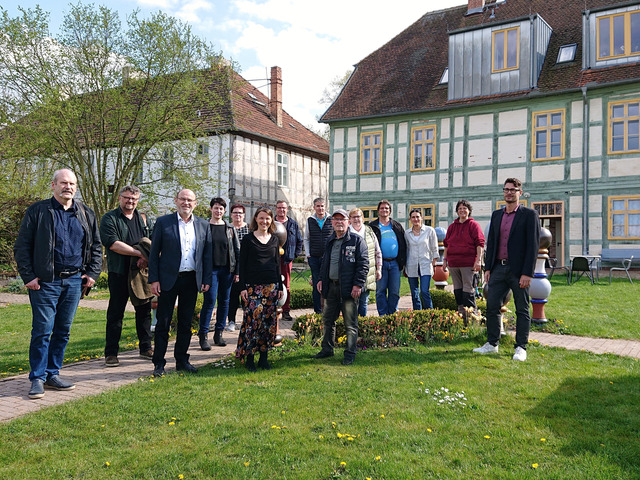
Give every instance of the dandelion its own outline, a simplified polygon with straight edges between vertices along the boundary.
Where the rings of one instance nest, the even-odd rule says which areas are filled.
[[[376,456],[375,459],[375,461],[381,461],[381,456]]]
[[[347,463],[346,465],[346,462],[342,461],[341,463],[340,461],[340,466],[342,467],[346,467]]]
[[[104,463],[105,468],[106,467],[109,467],[110,465],[110,461],[109,463],[108,461]]]
[[[484,437],[485,439],[489,439],[492,438],[488,435],[485,435]]]
[[[319,435],[319,439],[321,440],[325,438],[324,437],[323,435]]]
[[[175,423],[176,422],[172,421],[170,422],[169,423],[170,427],[171,426],[175,425]]]
[[[102,428],[106,428],[104,427],[107,425],[103,424],[101,426]]]
[[[532,466],[535,470],[536,469],[538,468],[538,463],[533,463]]]
[[[178,477],[179,480],[183,480],[184,479],[184,475],[183,474],[179,474]]]
[[[427,427],[427,432],[431,433],[432,431],[432,429],[428,428]]]
[[[546,438],[541,438],[540,440],[541,442],[545,442],[546,440]]]
[[[245,461],[244,464],[245,467],[247,467],[251,464],[250,463],[249,461]]]
[[[282,412],[281,410],[281,414],[283,414],[283,416],[286,412],[284,409]]]
[[[381,413],[380,418],[385,418],[385,416],[386,415],[382,414]]]

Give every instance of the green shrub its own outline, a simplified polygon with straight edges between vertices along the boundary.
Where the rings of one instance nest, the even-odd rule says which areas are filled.
[[[424,343],[431,341],[451,341],[465,335],[468,331],[456,310],[440,309],[400,312],[380,317],[371,316],[359,317],[359,346],[364,347],[384,347],[404,345],[410,345],[417,342]],[[299,342],[320,343],[323,333],[322,314],[307,314],[297,318],[292,327],[297,336]],[[343,317],[341,315],[336,322],[336,338],[339,344],[345,333]],[[482,317],[476,317],[471,319],[470,325],[479,325]]]
[[[94,288],[99,289],[108,289],[108,274],[105,272],[101,272],[99,276],[94,285]]]
[[[24,287],[24,283],[21,278],[17,278],[12,280],[7,284],[7,291],[10,293],[26,293],[26,288]]]
[[[291,297],[290,302],[291,309],[296,309],[309,308],[313,307],[313,302],[312,291],[311,287],[301,287],[295,288],[290,288],[291,293]]]
[[[431,289],[430,294],[432,299],[433,307],[437,309],[457,310],[457,304],[453,293],[445,290],[435,289]],[[484,315],[486,315],[486,303],[484,299],[476,299],[476,305],[478,310]]]

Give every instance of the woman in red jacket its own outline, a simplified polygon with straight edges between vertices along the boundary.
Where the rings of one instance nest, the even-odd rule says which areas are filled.
[[[485,243],[484,235],[478,223],[471,217],[472,207],[467,200],[459,200],[456,205],[456,210],[458,217],[448,228],[444,241],[443,268],[450,270],[454,288],[454,293],[460,314],[466,319],[465,307],[471,307],[476,311],[475,292],[473,284],[474,272],[481,271],[483,250]]]

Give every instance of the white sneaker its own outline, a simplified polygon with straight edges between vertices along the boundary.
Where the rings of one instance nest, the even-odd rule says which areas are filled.
[[[226,331],[233,332],[236,330],[236,326],[234,322],[229,322],[229,323],[225,329]]]
[[[499,348],[498,345],[494,346],[487,342],[481,347],[473,349],[474,354],[475,353],[485,354],[494,353],[498,353]]]
[[[515,350],[514,357],[513,355],[513,360],[521,361],[522,362],[526,361],[527,357],[527,351],[523,348],[518,346]]]

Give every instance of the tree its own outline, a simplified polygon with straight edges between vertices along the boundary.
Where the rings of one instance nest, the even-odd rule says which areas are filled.
[[[353,70],[349,69],[341,76],[337,76],[330,82],[329,86],[324,89],[322,96],[319,102],[327,107],[329,107],[335,100],[340,93],[352,74]]]
[[[0,151],[3,161],[22,162],[32,171],[46,159],[50,162],[49,175],[54,168],[69,167],[78,175],[81,197],[100,215],[117,206],[117,193],[123,185],[134,183],[141,187],[148,199],[169,189],[173,194],[180,185],[198,190],[195,180],[209,159],[197,154],[196,139],[214,133],[225,126],[232,68],[212,46],[192,34],[190,26],[159,11],[147,19],[139,18],[138,10],[129,15],[123,28],[117,13],[103,6],[71,5],[55,38],[49,34],[49,15],[38,7],[34,9],[21,9],[17,18],[10,18],[7,11],[0,9],[0,84],[3,89],[0,104]]]

